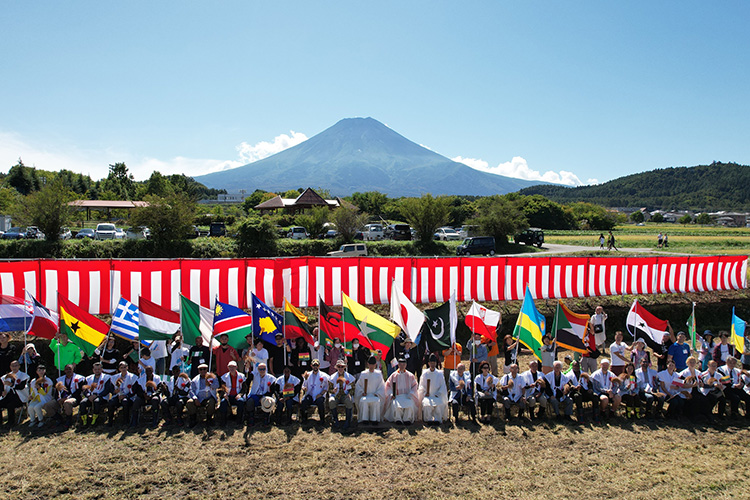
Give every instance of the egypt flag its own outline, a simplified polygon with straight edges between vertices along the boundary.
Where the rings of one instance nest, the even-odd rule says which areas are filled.
[[[32,303],[33,312],[29,329],[27,333],[40,338],[53,339],[58,331],[59,317],[57,313],[48,309],[26,292]]]
[[[423,312],[418,309],[409,299],[398,286],[393,279],[391,291],[390,308],[390,317],[408,336],[412,341],[416,342],[425,319]]]
[[[109,331],[109,325],[103,321],[90,314],[63,296],[58,294],[59,315],[60,325],[60,332],[66,334],[71,342],[77,346],[88,356],[94,355],[94,352],[105,339]]]
[[[465,318],[465,323],[472,332],[483,336],[490,339],[495,342],[497,338],[497,327],[501,320],[501,313],[496,311],[490,310],[485,307],[473,302]]]
[[[285,339],[293,339],[301,337],[310,344],[314,344],[314,340],[312,336],[312,330],[308,323],[308,317],[290,303],[284,298],[284,332]]]
[[[586,314],[582,314],[574,313],[563,304],[562,301],[558,301],[556,313],[553,323],[552,330],[558,346],[562,348],[581,353],[586,353],[588,350],[585,344],[590,317]]]
[[[378,315],[355,301],[345,294],[342,294],[342,327],[346,341],[349,342],[354,339],[359,339],[362,344],[366,346],[371,345],[373,349],[380,349],[384,357],[390,349],[394,339],[400,332],[399,326]]]
[[[334,338],[335,339],[343,340],[343,333],[341,327],[341,314],[333,310],[321,300],[319,298],[319,343],[328,347],[332,347]]]
[[[626,321],[626,325],[629,332],[635,340],[643,339],[648,347],[657,350],[663,343],[663,337],[668,334],[668,322],[657,318],[647,311],[635,300],[629,311]]]
[[[180,317],[179,313],[164,308],[141,296],[139,299],[139,338],[141,341],[146,340],[171,340],[176,332],[180,329]]]

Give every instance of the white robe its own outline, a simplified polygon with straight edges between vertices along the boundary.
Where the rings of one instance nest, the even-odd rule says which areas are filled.
[[[381,421],[381,410],[385,397],[385,384],[383,380],[381,371],[375,369],[372,373],[368,370],[361,373],[355,387],[355,402],[357,406],[358,416],[358,421],[362,422],[365,421],[377,422]],[[364,389],[366,379],[367,381],[367,394]]]
[[[423,372],[420,380],[418,393],[422,406],[422,417],[424,422],[442,422],[448,419],[450,415],[447,396],[447,389],[445,385],[445,378],[443,373],[436,370],[432,371],[428,370]],[[430,383],[429,395],[427,391],[428,380]]]
[[[396,371],[389,377],[385,387],[384,420],[391,421],[414,422],[419,413],[418,385],[415,376],[409,371],[400,372]],[[396,389],[396,395],[394,399],[394,386]]]

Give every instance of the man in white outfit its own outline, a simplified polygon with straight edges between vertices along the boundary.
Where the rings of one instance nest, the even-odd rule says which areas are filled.
[[[374,356],[370,356],[367,363],[368,365],[367,370],[361,373],[356,383],[355,400],[357,404],[358,414],[358,422],[364,425],[370,424],[375,425],[381,421],[381,410],[385,397],[385,385],[381,371],[376,369],[377,365],[377,360]]]
[[[429,368],[428,371],[422,373],[419,384],[419,399],[422,404],[422,417],[424,422],[430,424],[437,424],[441,423],[449,418],[449,411],[447,395],[447,390],[443,373],[437,371],[437,357],[434,353],[429,356],[428,364]]]
[[[418,385],[414,375],[410,372],[406,370],[406,359],[402,357],[398,359],[398,368],[388,379],[385,386],[385,392],[384,419],[398,424],[413,423],[419,413]]]

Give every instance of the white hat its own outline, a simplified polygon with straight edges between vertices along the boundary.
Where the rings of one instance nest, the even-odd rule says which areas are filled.
[[[609,359],[605,358],[601,360],[600,363],[602,365],[606,363],[608,365],[610,365],[610,363]]]
[[[230,362],[226,365],[229,367],[232,366],[237,367],[237,365],[236,361],[232,360],[233,361],[228,361]]]
[[[264,412],[268,413],[272,413],[275,409],[276,401],[274,397],[268,396],[264,396],[261,400],[261,408]]]

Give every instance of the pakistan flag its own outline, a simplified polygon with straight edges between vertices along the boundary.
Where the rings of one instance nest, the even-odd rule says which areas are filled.
[[[457,323],[457,315],[455,306],[455,302],[451,300],[433,309],[424,310],[425,317],[425,321],[420,331],[421,341],[426,344],[431,352],[438,352],[449,348],[455,340],[455,331]]]

